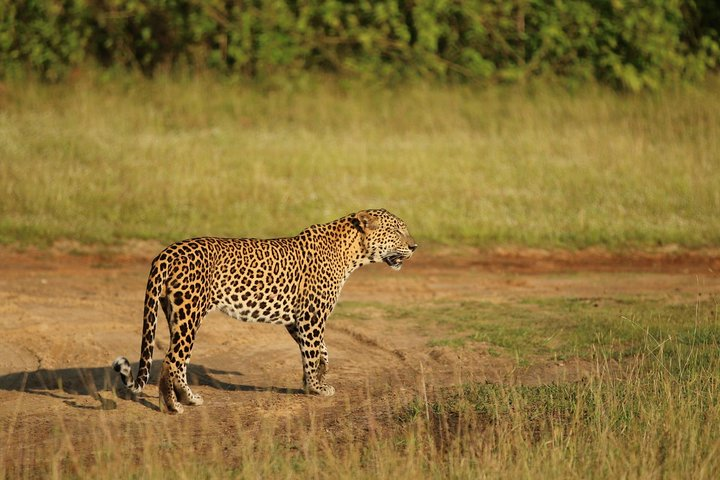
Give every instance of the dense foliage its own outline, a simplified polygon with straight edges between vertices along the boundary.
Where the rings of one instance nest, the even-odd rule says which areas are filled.
[[[284,78],[312,70],[376,78],[387,81],[416,77],[455,81],[519,81],[529,77],[548,74],[575,80],[594,79],[621,88],[636,90],[654,88],[668,80],[699,78],[720,64],[720,8],[714,0],[376,0],[304,0],[0,0],[0,78],[36,72],[49,81],[62,79],[75,68],[95,62],[105,67],[129,67],[150,75],[159,69],[211,70],[238,78]]]

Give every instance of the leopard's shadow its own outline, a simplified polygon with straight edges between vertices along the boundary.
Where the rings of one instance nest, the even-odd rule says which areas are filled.
[[[106,367],[85,367],[54,369],[41,369],[31,372],[17,372],[0,376],[0,390],[19,391],[56,398],[62,400],[71,407],[85,409],[112,410],[117,408],[117,402],[110,397],[114,391],[119,398],[136,401],[154,410],[159,410],[157,397],[150,396],[143,394],[133,395],[122,385],[116,372],[110,366]],[[188,381],[191,386],[209,386],[220,390],[235,391],[268,391],[286,394],[301,394],[304,390],[295,388],[267,387],[229,383],[214,377],[225,375],[242,376],[242,373],[209,368],[202,365],[190,364],[188,368]],[[87,405],[78,403],[75,398],[69,395],[86,395],[97,401],[97,405]],[[160,365],[163,361],[155,361],[151,370],[150,382],[156,382],[159,376]],[[137,364],[132,364],[133,372],[137,372]]]

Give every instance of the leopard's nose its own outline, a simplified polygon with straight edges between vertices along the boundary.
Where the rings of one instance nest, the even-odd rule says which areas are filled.
[[[410,252],[414,252],[417,249],[418,245],[416,244],[410,244],[412,245],[408,245],[408,248],[412,251]]]

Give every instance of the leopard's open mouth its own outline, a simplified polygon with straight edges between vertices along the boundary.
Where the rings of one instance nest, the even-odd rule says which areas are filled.
[[[387,265],[396,270],[398,270],[402,267],[402,263],[406,257],[400,254],[394,254],[386,256],[382,259]]]

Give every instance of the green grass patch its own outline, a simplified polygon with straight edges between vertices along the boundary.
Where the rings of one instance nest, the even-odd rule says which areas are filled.
[[[717,454],[720,442],[716,427],[720,419],[720,320],[716,298],[702,300],[630,297],[604,298],[529,298],[497,304],[485,302],[438,302],[420,306],[387,308],[388,317],[415,318],[420,329],[424,327],[438,335],[431,344],[471,347],[474,341],[486,342],[505,355],[524,358],[529,365],[544,358],[579,357],[592,361],[593,367],[579,381],[530,385],[510,382],[464,384],[418,396],[399,413],[399,420],[413,436],[413,445],[423,445],[424,451],[461,478],[713,478],[720,467]]]
[[[433,403],[429,422],[422,420],[416,423],[431,425],[427,431],[438,449],[449,451],[462,458],[479,458],[485,475],[514,478],[612,478],[632,471],[635,478],[712,478],[718,465],[715,455],[717,439],[707,422],[717,422],[717,382],[708,381],[691,386],[673,387],[671,378],[656,379],[654,386],[640,377],[625,382],[582,384],[554,386],[502,388],[474,386],[456,397]]]
[[[369,312],[376,316],[415,321],[419,329],[433,332],[427,344],[458,347],[478,342],[487,343],[493,352],[524,359],[540,356],[560,359],[578,357],[586,359],[609,358],[618,359],[654,352],[662,348],[665,356],[674,358],[679,369],[688,350],[707,357],[714,356],[720,345],[720,318],[719,307],[715,299],[682,303],[669,303],[664,299],[627,297],[613,298],[566,298],[551,297],[519,299],[513,302],[494,303],[481,301],[434,302],[406,307],[384,304],[340,303],[337,316],[358,320]]]
[[[399,419],[414,434],[412,446],[422,445],[451,469],[452,461],[463,459],[463,476],[482,475],[506,478],[613,478],[631,468],[635,477],[710,478],[719,466],[716,457],[719,439],[713,426],[720,420],[719,388],[720,356],[720,315],[716,298],[668,300],[664,297],[647,298],[626,296],[587,298],[542,297],[495,303],[478,301],[438,302],[402,307],[378,303],[342,303],[336,315],[360,322],[364,313],[416,323],[419,331],[433,332],[428,344],[472,348],[474,342],[484,342],[499,355],[522,359],[525,366],[547,358],[581,358],[592,361],[596,367],[580,382],[536,385],[482,383],[452,387],[429,397],[419,397],[399,412]],[[398,442],[407,446],[405,436]]]
[[[201,235],[270,237],[295,234],[309,224],[327,221],[362,208],[384,206],[404,218],[418,241],[487,246],[503,244],[571,248],[600,245],[616,248],[674,243],[688,247],[720,245],[720,163],[720,100],[717,77],[703,85],[630,97],[592,86],[572,93],[546,85],[484,89],[412,86],[397,90],[320,81],[306,86],[265,91],[208,78],[180,80],[159,76],[154,80],[131,78],[108,80],[89,75],[68,84],[49,86],[30,82],[4,85],[0,97],[0,243],[47,244],[64,237],[88,243],[110,243],[131,239],[156,239],[164,242]]]
[[[420,398],[408,405],[401,417],[403,421],[422,430],[434,448],[452,457],[477,459],[485,476],[507,478],[615,478],[629,475],[634,478],[713,478],[720,466],[717,455],[719,438],[715,428],[720,420],[718,336],[711,347],[704,344],[705,334],[697,333],[690,337],[679,335],[658,343],[655,337],[647,334],[644,341],[649,348],[637,357],[632,369],[621,374],[612,373],[607,364],[599,361],[597,372],[580,382],[531,386],[523,385],[473,384],[444,391],[431,400]]]

